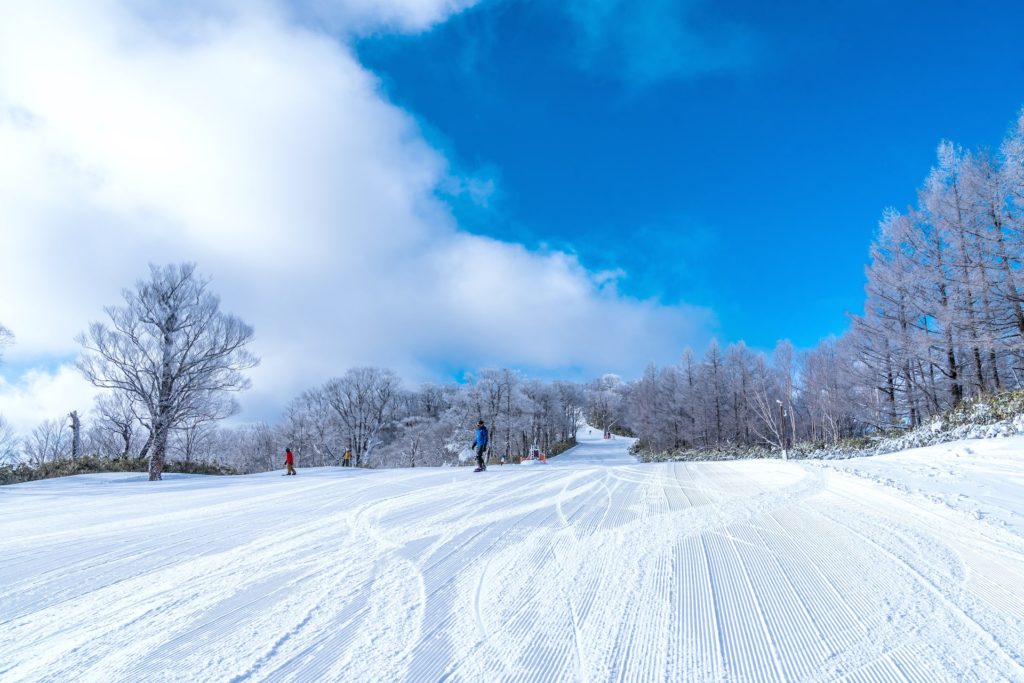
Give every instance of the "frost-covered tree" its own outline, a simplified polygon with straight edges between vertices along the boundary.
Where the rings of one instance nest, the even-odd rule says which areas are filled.
[[[750,377],[751,397],[751,409],[756,417],[750,425],[759,442],[783,449],[787,448],[787,422],[784,403],[785,391],[779,379],[780,374],[773,371],[767,364],[763,356],[759,355],[755,358]]]
[[[351,448],[356,467],[363,464],[363,460],[372,453],[373,449],[385,443],[385,432],[396,418],[400,391],[400,380],[394,371],[371,367],[352,368],[341,377],[330,380],[322,387],[326,401],[334,412],[346,442],[346,447]]]
[[[561,413],[559,431],[566,440],[575,440],[577,436],[577,431],[582,420],[586,403],[586,399],[583,387],[576,383],[567,381],[554,381],[554,387],[557,392]]]
[[[327,393],[323,388],[316,388],[304,392],[290,403],[286,409],[283,427],[284,435],[294,453],[300,457],[305,456],[308,464],[322,466],[339,463],[346,446],[346,440],[341,426],[341,422],[328,400]]]
[[[948,284],[950,321],[957,346],[963,348],[967,361],[964,365],[969,392],[988,391],[994,367],[987,365],[991,343],[987,291],[988,284],[983,265],[985,257],[978,249],[978,243],[974,236],[980,229],[980,216],[974,211],[965,191],[963,177],[967,159],[963,150],[949,142],[943,142],[938,148],[938,162],[929,175],[921,195],[921,200],[929,222],[948,246]]]
[[[997,389],[1008,380],[1007,374],[1024,353],[1024,284],[1020,271],[1024,263],[1024,234],[1022,227],[1021,205],[1015,203],[1016,193],[1024,191],[1024,187],[1018,187],[1016,164],[1020,162],[1012,158],[1016,144],[1012,134],[1004,146],[1004,162],[1001,168],[998,159],[985,152],[970,155],[963,174],[965,193],[979,228],[971,237],[978,243],[978,251],[982,256],[979,267],[985,300],[983,301],[993,342],[989,361],[994,370],[994,380]],[[997,354],[1007,360],[1000,367]]]
[[[96,386],[125,394],[137,408],[153,438],[149,472],[149,480],[159,480],[164,467],[170,433],[188,419],[221,419],[237,410],[232,394],[250,386],[243,372],[259,362],[246,348],[253,338],[253,328],[237,317],[220,311],[219,298],[208,289],[208,281],[196,273],[194,264],[150,266],[150,277],[123,291],[125,305],[106,307],[111,325],[95,322],[78,339],[85,352],[77,365],[84,376]]]
[[[786,424],[782,425],[783,441],[788,449],[798,437],[796,407],[799,396],[796,378],[798,374],[797,361],[792,343],[788,340],[780,340],[773,353],[772,365],[779,382],[780,399],[783,404],[783,414],[786,418]]]
[[[214,421],[203,416],[190,416],[182,421],[171,434],[168,448],[182,461],[186,462],[201,461],[210,461],[214,459],[213,454],[216,433],[217,429]]]
[[[285,439],[278,429],[264,421],[232,428],[218,429],[211,438],[211,449],[218,454],[217,461],[227,464],[245,473],[263,472],[282,468],[284,464]],[[296,466],[305,466],[300,456],[296,453]]]
[[[454,463],[457,459],[458,450],[451,441],[452,427],[446,420],[426,415],[413,415],[401,419],[396,426],[396,436],[388,443],[375,450],[372,467],[402,467],[435,466]]]
[[[585,414],[587,421],[607,433],[613,426],[621,424],[626,415],[626,407],[625,398],[626,386],[618,375],[607,374],[598,379],[586,384],[585,393],[586,401]]]
[[[123,392],[105,392],[98,395],[95,400],[92,423],[88,431],[90,447],[93,452],[110,457],[121,457],[126,458],[139,456],[146,439],[142,421],[130,396]]]
[[[44,421],[37,425],[23,442],[24,461],[33,467],[37,467],[43,464],[68,457],[70,454],[71,436],[62,419],[53,419]]]
[[[13,465],[19,461],[19,451],[21,447],[21,442],[15,431],[6,418],[0,415],[0,464]]]
[[[561,393],[558,387],[550,383],[527,378],[521,385],[520,419],[518,423],[518,432],[513,442],[515,450],[507,455],[511,458],[517,454],[527,454],[534,444],[544,453],[549,453],[556,443],[571,437],[563,429],[563,408],[561,404]]]
[[[853,436],[855,427],[852,395],[849,386],[851,379],[846,361],[842,358],[838,339],[828,338],[804,354],[801,366],[801,402],[807,413],[806,438],[817,444],[834,443],[843,438]]]
[[[726,400],[724,362],[720,346],[717,340],[713,339],[706,350],[697,374],[701,400],[703,432],[702,439],[704,445],[717,445],[723,443]]]

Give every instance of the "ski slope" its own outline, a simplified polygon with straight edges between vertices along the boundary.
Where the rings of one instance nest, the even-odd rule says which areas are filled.
[[[835,462],[750,461],[640,465],[627,454],[627,439],[603,440],[582,430],[579,446],[545,464],[494,466],[478,475],[466,467],[378,471],[339,468],[237,477],[172,476],[153,484],[142,475],[91,475],[0,488],[0,681],[953,681],[1024,681],[1024,481],[1024,438],[955,444],[881,458]],[[961,477],[949,491],[949,482],[929,470]]]

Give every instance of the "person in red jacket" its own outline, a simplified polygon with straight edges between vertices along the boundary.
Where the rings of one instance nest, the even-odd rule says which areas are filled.
[[[287,475],[295,475],[297,474],[294,467],[294,457],[292,452],[290,448],[286,448],[286,455],[285,459],[287,470]]]

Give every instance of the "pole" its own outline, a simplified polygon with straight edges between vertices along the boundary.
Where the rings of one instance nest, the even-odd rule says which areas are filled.
[[[780,445],[782,452],[782,460],[788,460],[786,447],[785,424],[785,409],[781,400],[776,399],[776,403],[778,404],[780,412],[780,421],[778,433],[780,440]]]

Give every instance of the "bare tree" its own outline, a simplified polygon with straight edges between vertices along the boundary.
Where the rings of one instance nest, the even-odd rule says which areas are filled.
[[[606,374],[602,378],[590,382],[586,387],[586,418],[592,424],[600,428],[607,434],[613,425],[620,423],[625,416],[625,403],[624,398],[625,386],[619,376],[612,374]]]
[[[583,419],[584,408],[586,401],[583,389],[579,384],[567,381],[555,381],[554,385],[557,391],[562,414],[562,421],[560,429],[565,438],[575,440],[577,436],[577,431]]]
[[[783,399],[785,395],[779,381],[778,373],[772,373],[765,363],[763,356],[758,356],[754,367],[751,388],[752,397],[751,406],[758,419],[753,425],[753,430],[763,443],[778,446],[780,450],[786,450],[786,423]]]
[[[32,430],[31,434],[24,440],[24,450],[25,458],[29,465],[36,467],[68,456],[70,448],[70,437],[62,420],[45,420]]]
[[[348,445],[352,451],[356,466],[360,465],[376,446],[383,445],[382,432],[394,420],[399,394],[399,378],[393,371],[369,367],[350,369],[343,377],[330,380],[323,388],[326,398],[341,424]]]
[[[143,444],[141,420],[129,395],[124,392],[107,392],[97,396],[94,409],[94,418],[90,431],[90,439],[97,452],[110,456],[116,455],[125,458],[142,455],[141,448]]]
[[[208,281],[196,274],[194,263],[159,267],[150,265],[150,279],[137,282],[134,289],[124,291],[125,306],[104,308],[112,324],[92,323],[87,333],[77,338],[86,352],[77,364],[83,375],[96,386],[124,393],[138,406],[153,437],[149,471],[149,480],[159,480],[163,471],[170,432],[185,420],[203,417],[212,420],[228,416],[238,408],[229,394],[247,388],[250,382],[241,371],[255,366],[259,360],[244,348],[253,339],[253,329],[238,318],[219,311],[219,298],[207,290]]]
[[[209,459],[209,454],[216,430],[214,420],[203,416],[190,416],[182,421],[178,427],[174,430],[171,442],[176,452],[184,462],[190,462],[198,458]]]
[[[448,447],[451,430],[446,421],[423,415],[407,417],[401,420],[397,437],[388,444],[375,451],[373,467],[401,467],[436,466],[456,460],[456,452]]]
[[[0,464],[7,464],[14,465],[19,459],[18,454],[21,443],[13,428],[4,417],[0,414]]]
[[[297,456],[301,458],[308,451],[311,458],[306,462],[313,465],[324,466],[328,464],[337,464],[343,450],[343,438],[340,432],[336,415],[327,399],[327,393],[323,388],[317,388],[303,393],[288,405],[283,428],[286,439]]]
[[[277,429],[262,422],[231,429],[219,429],[214,436],[220,454],[218,461],[227,463],[246,473],[271,471],[282,466],[284,453],[283,437]],[[298,465],[303,464],[299,460]]]

